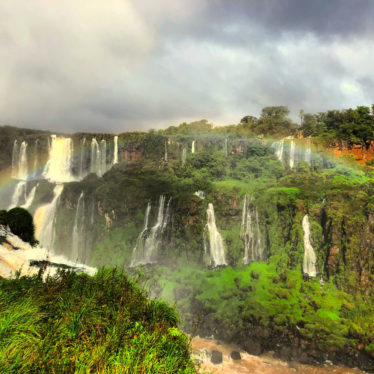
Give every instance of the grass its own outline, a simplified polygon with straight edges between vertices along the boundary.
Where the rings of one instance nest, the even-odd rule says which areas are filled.
[[[28,277],[21,277],[12,280],[0,279],[0,373],[90,373],[196,373],[196,369],[190,357],[189,339],[178,328],[179,318],[174,308],[159,300],[148,301],[144,292],[123,274],[113,270],[102,270],[95,276],[79,275],[65,270],[43,282],[40,276]]]

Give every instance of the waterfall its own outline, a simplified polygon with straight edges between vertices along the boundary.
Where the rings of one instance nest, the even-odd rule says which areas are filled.
[[[187,150],[185,146],[182,151],[182,165],[184,165],[186,161],[187,155]]]
[[[276,142],[275,141],[272,145],[273,148],[275,148],[275,154],[279,160],[279,161],[283,161],[283,155],[284,143],[284,139],[281,140]]]
[[[157,251],[162,241],[162,235],[167,226],[169,219],[171,198],[170,198],[165,210],[165,196],[161,195],[159,199],[159,203],[156,223],[150,230],[149,225],[149,217],[151,209],[151,205],[149,202],[146,209],[144,227],[138,238],[134,249],[130,267],[141,265],[143,265],[156,262],[157,255]]]
[[[229,139],[225,138],[224,147],[224,151],[226,158],[228,155],[228,140]]]
[[[100,159],[101,164],[100,171],[102,176],[107,170],[107,148],[106,141],[104,138],[100,143],[100,147],[101,161]]]
[[[27,144],[24,140],[21,144],[19,153],[18,170],[18,174],[17,179],[23,180],[27,180],[28,167],[27,162]]]
[[[168,162],[168,154],[167,143],[165,139],[164,152],[164,161],[167,162]]]
[[[35,197],[36,191],[39,185],[38,183],[37,185],[33,187],[25,199],[25,204],[21,206],[23,207],[21,208],[27,209],[31,206],[33,201]]]
[[[37,179],[38,175],[38,145],[39,141],[40,140],[36,139],[34,147],[34,160],[33,171],[33,175],[34,179]]]
[[[72,175],[73,147],[72,138],[57,137],[56,135],[51,135],[51,145],[49,153],[49,157],[43,174],[46,178],[52,182],[60,183],[73,181],[75,179]]]
[[[258,213],[258,209],[251,209],[249,205],[249,200],[248,195],[245,195],[243,205],[242,215],[241,232],[241,237],[244,242],[244,246],[245,248],[243,261],[244,265],[254,261],[262,261],[264,258],[264,249],[262,243],[262,236],[259,223]]]
[[[16,139],[13,144],[12,159],[12,178],[17,178],[18,172],[19,151],[18,141]]]
[[[191,149],[191,153],[194,154],[195,152],[195,140],[192,141]]]
[[[80,158],[79,173],[79,177],[82,178],[84,177],[85,171],[84,165],[85,161],[85,152],[86,138],[84,137],[81,141],[81,149]]]
[[[22,202],[26,202],[26,192],[27,182],[25,181],[19,181],[15,187],[15,189],[11,199],[11,202],[7,210],[9,210],[20,205],[21,205]]]
[[[114,149],[113,160],[113,164],[118,164],[118,136],[114,136]]]
[[[75,216],[73,229],[72,236],[72,249],[71,253],[70,260],[77,262],[82,262],[86,259],[81,259],[85,257],[81,250],[81,245],[84,241],[82,237],[83,233],[84,225],[84,211],[85,207],[84,202],[84,194],[82,190],[77,202],[77,207]]]
[[[101,176],[101,159],[100,148],[96,138],[92,138],[91,145],[91,162],[90,169],[91,173],[95,173],[100,176]]]
[[[303,272],[310,277],[316,277],[317,272],[316,269],[316,261],[317,261],[315,253],[311,243],[310,225],[308,215],[305,215],[302,221],[302,224],[304,236],[304,253],[303,268]]]
[[[293,139],[292,138],[290,145],[290,152],[289,163],[289,167],[292,169],[294,167],[295,161],[295,143]]]
[[[223,239],[216,226],[215,216],[213,204],[209,203],[207,211],[207,218],[208,218],[206,226],[206,230],[209,234],[209,245],[210,265],[213,265],[214,267],[222,265],[227,265],[225,257],[225,249]],[[207,246],[204,239],[204,247],[207,255]]]
[[[311,165],[311,143],[309,138],[308,140],[307,145],[307,149],[306,147],[304,158],[306,162],[310,165]]]
[[[54,229],[55,217],[58,203],[64,187],[61,183],[55,186],[55,187],[53,192],[54,196],[51,202],[40,207],[39,207],[35,213],[34,218],[35,228],[36,226],[35,234],[36,238],[40,241],[40,244],[48,249],[54,249],[52,248],[54,237]]]

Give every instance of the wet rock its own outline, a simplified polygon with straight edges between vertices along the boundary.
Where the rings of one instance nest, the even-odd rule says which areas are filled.
[[[230,355],[233,360],[241,360],[241,356],[240,352],[236,351],[232,351]]]
[[[213,349],[211,356],[211,362],[216,365],[219,364],[221,364],[223,361],[223,357],[222,352],[214,350]]]

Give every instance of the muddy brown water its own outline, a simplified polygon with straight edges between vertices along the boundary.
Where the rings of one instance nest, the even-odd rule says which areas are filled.
[[[319,367],[305,365],[295,362],[284,362],[270,355],[253,356],[232,345],[221,344],[215,340],[205,339],[198,337],[192,338],[192,348],[194,353],[194,357],[200,358],[201,362],[200,372],[220,373],[229,374],[296,374],[294,373],[307,374],[363,374],[365,372],[355,368],[353,369],[330,365]],[[210,353],[214,350],[222,352],[223,356],[223,360],[222,364],[214,365],[210,359]],[[231,359],[230,355],[232,351],[238,351],[241,355],[241,360],[235,361]]]

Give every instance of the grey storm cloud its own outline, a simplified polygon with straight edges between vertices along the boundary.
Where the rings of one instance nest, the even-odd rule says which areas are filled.
[[[218,124],[234,123],[247,114],[258,115],[263,107],[269,105],[289,105],[295,119],[301,107],[307,112],[312,112],[371,104],[374,99],[374,78],[370,62],[374,60],[374,42],[372,17],[374,4],[371,0],[173,0],[159,0],[155,2],[139,0],[4,0],[0,2],[0,121],[4,124],[64,131],[104,131],[119,132],[138,129],[160,128],[186,121],[206,118]]]

